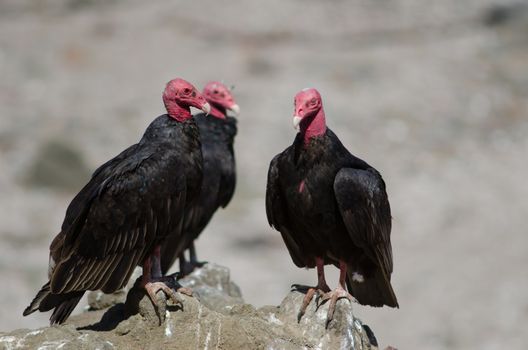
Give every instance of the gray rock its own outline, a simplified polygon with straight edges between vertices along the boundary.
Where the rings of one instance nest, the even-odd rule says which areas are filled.
[[[0,333],[0,349],[53,349],[76,350],[85,350],[98,348],[103,350],[116,349],[115,345],[111,341],[107,340],[104,334],[98,334],[93,332],[89,333],[81,333],[72,325],[65,325],[67,326],[43,328],[31,331],[25,329],[14,331],[8,334]]]
[[[211,263],[208,263],[201,268],[196,270],[188,276],[178,281],[185,287],[191,288],[193,292],[199,299],[203,305],[212,310],[223,313],[227,313],[232,306],[244,303],[240,289],[235,283],[230,280],[230,272],[228,268]]]
[[[192,287],[197,297],[182,296],[182,305],[166,304],[164,293],[158,293],[160,308],[155,308],[143,290],[134,287],[128,292],[125,304],[119,303],[106,310],[89,311],[77,316],[71,317],[65,325],[43,328],[32,331],[25,329],[0,334],[0,349],[52,348],[71,349],[114,349],[131,348],[152,349],[169,348],[178,349],[201,348],[232,349],[282,349],[286,350],[309,349],[375,349],[376,341],[370,329],[353,316],[351,304],[346,300],[338,301],[333,319],[326,328],[327,304],[318,305],[317,299],[311,303],[299,323],[297,316],[304,294],[296,290],[291,291],[279,306],[266,306],[257,310],[254,306],[244,303],[238,287],[229,279],[229,269],[213,264],[208,264],[181,281],[186,287]]]
[[[371,349],[371,343],[377,343],[374,341],[370,341],[366,330],[365,330],[361,321],[353,316],[353,306],[347,299],[341,299],[337,301],[333,319],[326,326],[328,308],[328,304],[319,304],[319,300],[316,298],[311,302],[302,318],[297,322],[299,310],[305,294],[293,289],[285,298],[278,309],[275,313],[269,313],[270,322],[281,322],[291,328],[291,333],[296,333],[311,343],[317,348],[332,349]]]
[[[87,296],[88,300],[88,304],[91,311],[100,310],[106,309],[112,306],[120,303],[124,303],[127,297],[127,293],[128,289],[124,288],[111,294],[106,294],[101,291],[95,291],[89,292]]]

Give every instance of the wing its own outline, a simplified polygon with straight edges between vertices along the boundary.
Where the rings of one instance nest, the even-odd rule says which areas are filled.
[[[334,191],[340,212],[349,234],[355,244],[363,249],[368,256],[385,271],[388,277],[393,270],[392,251],[390,240],[391,224],[391,216],[390,207],[385,188],[385,184],[380,174],[372,168],[366,170],[343,168],[338,173],[334,181]]]
[[[301,267],[305,267],[306,263],[300,248],[298,244],[295,241],[289,229],[289,221],[285,204],[279,181],[279,170],[278,165],[282,154],[279,154],[273,158],[270,164],[266,191],[266,212],[269,224],[280,232],[292,259],[296,266]]]
[[[236,185],[236,164],[233,143],[237,132],[236,119],[230,117],[224,127],[224,132],[229,135],[228,140],[228,153],[225,153],[221,160],[221,181],[218,201],[219,199],[218,205],[224,208],[227,206],[233,197]]]
[[[174,178],[174,171],[169,173],[166,166],[160,166],[161,160],[152,155],[129,160],[125,160],[116,165],[108,177],[96,179],[99,183],[84,202],[79,213],[63,236],[60,242],[54,242],[52,252],[55,267],[51,274],[50,282],[51,292],[55,294],[100,289],[106,292],[112,292],[126,284],[136,265],[142,262],[159,236],[167,234],[170,228],[179,226],[184,208],[186,191],[184,177]]]
[[[228,205],[232,198],[235,190],[236,182],[236,173],[235,162],[233,153],[231,153],[231,159],[222,159],[221,166],[221,173],[220,186],[218,194],[218,201],[217,205],[224,208]]]
[[[95,170],[90,181],[81,190],[73,199],[67,209],[64,221],[63,220],[62,231],[66,231],[76,218],[80,215],[84,205],[96,190],[100,183],[99,179],[103,179],[111,174],[114,168],[118,165],[125,159],[131,155],[136,151],[137,144],[134,144],[115,157],[105,163]]]

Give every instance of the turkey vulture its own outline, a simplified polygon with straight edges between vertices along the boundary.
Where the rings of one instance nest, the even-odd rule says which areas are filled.
[[[280,232],[293,261],[297,267],[317,268],[318,284],[315,288],[309,288],[300,309],[299,318],[303,315],[314,294],[322,295],[322,301],[330,299],[327,323],[332,319],[336,301],[340,298],[356,299],[362,305],[398,307],[398,303],[390,282],[390,277],[393,270],[392,251],[390,240],[391,222],[391,213],[384,182],[379,172],[364,161],[351,154],[343,145],[338,138],[326,125],[321,96],[315,88],[301,90],[295,97],[294,127],[299,129],[293,144],[284,151],[273,158],[269,168],[266,195],[266,211],[269,224]],[[340,269],[339,285],[332,292],[325,281],[324,267],[331,263]]]
[[[239,107],[235,102],[229,89],[220,82],[210,82],[203,88],[203,95],[211,106],[210,117],[203,114],[196,115],[195,119],[200,131],[203,160],[203,175],[200,194],[189,215],[187,215],[182,240],[175,236],[167,241],[162,248],[161,257],[161,267],[164,274],[168,272],[175,260],[179,257],[180,269],[180,276],[188,274],[196,267],[203,265],[197,259],[194,245],[194,241],[208,224],[215,212],[220,207],[225,208],[232,198],[235,188],[236,179],[235,162],[233,146],[234,138],[237,132],[237,119],[226,115],[226,110],[230,110],[238,115]],[[187,248],[190,252],[190,262],[186,261],[184,253]]]
[[[202,174],[202,157],[200,147],[199,132],[190,112],[190,106],[209,112],[210,106],[194,86],[182,79],[174,79],[168,83],[163,94],[163,99],[167,113],[156,118],[148,127],[141,140],[101,166],[93,173],[92,177],[70,203],[60,232],[51,243],[48,273],[49,280],[41,289],[23,314],[28,315],[38,310],[44,312],[54,309],[50,319],[51,324],[64,323],[87,290],[101,290],[106,293],[111,293],[125,286],[136,265],[143,265],[143,274],[141,284],[156,305],[155,293],[163,289],[175,302],[179,300],[175,292],[162,281],[160,267],[160,245],[171,235],[177,236],[182,233],[174,227],[182,227],[185,209],[191,205],[199,190]]]

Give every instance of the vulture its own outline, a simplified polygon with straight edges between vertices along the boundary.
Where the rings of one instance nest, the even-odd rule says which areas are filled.
[[[337,300],[343,298],[365,305],[399,307],[390,280],[393,269],[392,251],[390,238],[391,228],[391,212],[384,181],[378,171],[364,161],[350,153],[326,124],[321,95],[315,88],[301,90],[294,98],[295,109],[293,120],[294,127],[299,130],[292,145],[272,159],[269,167],[266,194],[266,211],[269,224],[280,232],[295,266],[306,268],[317,268],[318,285],[307,290],[298,315],[300,320],[315,293],[325,301],[330,300],[327,322],[331,321]],[[325,281],[324,266],[331,264],[340,269],[339,285],[332,291]]]
[[[228,88],[220,82],[209,82],[204,88],[202,94],[212,107],[209,115],[201,113],[194,117],[200,131],[202,156],[203,156],[203,175],[200,192],[194,206],[186,216],[182,239],[175,236],[166,241],[161,250],[161,271],[166,274],[175,261],[179,257],[180,277],[188,274],[195,268],[204,265],[197,259],[194,242],[207,225],[218,208],[227,206],[234,194],[236,178],[235,160],[233,146],[235,136],[237,132],[237,119],[226,115],[227,109],[238,115],[240,110]],[[186,261],[184,253],[188,248],[190,255],[190,262]]]
[[[106,293],[111,293],[125,286],[136,266],[142,266],[143,274],[140,283],[156,305],[156,291],[163,290],[174,302],[179,302],[174,286],[169,287],[167,279],[162,278],[160,266],[160,248],[165,240],[182,234],[176,228],[183,227],[184,213],[199,193],[202,175],[202,160],[199,131],[190,111],[190,106],[209,112],[211,107],[200,92],[187,81],[177,78],[167,84],[163,94],[163,101],[168,113],[158,117],[150,124],[139,142],[131,146],[98,168],[89,181],[73,199],[68,207],[60,232],[52,241],[50,248],[48,279],[22,315],[28,315],[38,310],[42,312],[53,310],[50,319],[51,324],[61,324],[67,319],[85,292],[89,290],[101,290]],[[189,294],[189,290],[178,291]]]

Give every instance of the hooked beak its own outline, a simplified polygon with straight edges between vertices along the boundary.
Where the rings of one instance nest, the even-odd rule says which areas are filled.
[[[230,107],[229,106],[229,110],[231,110],[237,117],[240,113],[240,107],[236,104],[235,104]]]
[[[300,127],[299,126],[302,119],[302,118],[296,115],[293,118],[293,126],[295,130],[299,131]]]
[[[205,115],[209,115],[209,114],[211,110],[211,107],[209,103],[207,101],[206,103],[202,105],[201,110],[205,113],[207,114]]]

